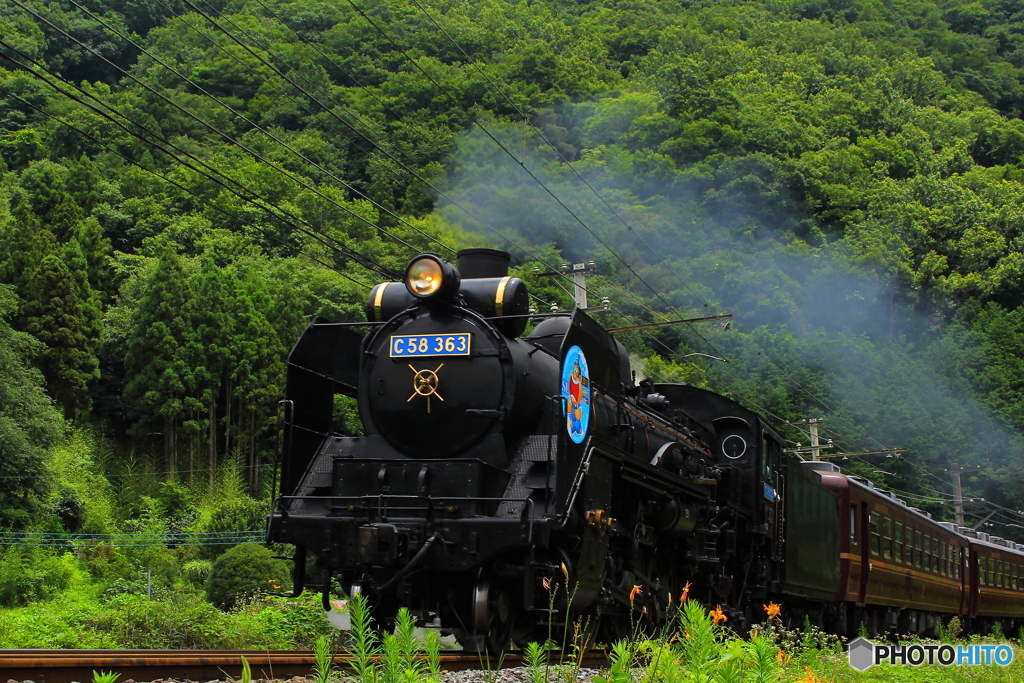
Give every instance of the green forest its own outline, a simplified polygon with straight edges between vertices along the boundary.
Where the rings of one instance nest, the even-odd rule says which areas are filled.
[[[996,535],[1024,539],[1024,317],[1024,0],[645,0],[232,0],[0,0],[0,605],[10,607],[47,599],[75,586],[120,599],[148,591],[201,592],[227,555],[212,535],[258,531],[270,506],[286,354],[313,315],[340,322],[360,320],[370,286],[397,277],[413,254],[485,246],[509,250],[540,311],[572,308],[570,282],[531,276],[571,261],[596,261],[598,274],[587,281],[591,305],[606,296],[612,308],[596,315],[607,328],[723,314],[732,320],[620,333],[642,371],[658,380],[692,382],[732,396],[767,417],[795,446],[808,446],[806,418],[820,418],[844,469],[872,478],[940,519],[952,519],[949,464],[982,468],[964,478],[969,524],[986,523]],[[24,543],[29,534],[198,534],[206,542],[69,546]],[[338,430],[359,430],[350,404],[338,403]],[[103,643],[133,643],[121,623]],[[268,563],[265,581],[283,581],[283,568]],[[63,644],[53,632],[25,642]]]

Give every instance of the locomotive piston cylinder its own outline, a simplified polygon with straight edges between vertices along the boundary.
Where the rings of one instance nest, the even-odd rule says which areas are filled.
[[[694,503],[686,503],[672,498],[661,510],[656,527],[658,532],[685,535],[693,533],[698,521],[697,508]]]

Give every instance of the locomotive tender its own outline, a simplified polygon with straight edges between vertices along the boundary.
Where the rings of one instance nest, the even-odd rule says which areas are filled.
[[[789,617],[807,616],[833,630],[850,633],[863,621],[873,630],[897,626],[922,632],[939,613],[1017,619],[1024,615],[1023,547],[957,533],[825,463],[805,463],[783,452],[783,439],[760,417],[725,397],[692,386],[636,381],[625,348],[584,312],[531,316],[525,282],[509,275],[507,253],[474,248],[458,253],[458,268],[431,253],[411,260],[402,283],[384,282],[370,290],[366,324],[336,324],[314,319],[289,355],[281,495],[268,523],[267,542],[295,545],[295,592],[304,590],[308,552],[313,555],[326,610],[331,579],[367,597],[378,625],[387,627],[400,606],[408,607],[422,624],[454,633],[466,648],[495,650],[546,636],[549,623],[584,623],[598,643],[625,636],[635,620],[652,627],[664,622],[687,583],[690,597],[725,608],[730,625],[741,630],[758,619],[763,601],[785,601]],[[336,394],[356,398],[365,436],[341,436],[332,432]],[[529,318],[546,318],[523,338]]]

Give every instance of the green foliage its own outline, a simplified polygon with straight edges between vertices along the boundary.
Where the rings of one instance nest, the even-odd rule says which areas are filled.
[[[221,609],[230,609],[243,600],[250,599],[275,590],[275,586],[287,586],[289,573],[287,565],[283,561],[274,559],[270,550],[257,544],[247,543],[232,547],[223,553],[214,563],[207,581],[206,592],[207,600]]]
[[[286,602],[257,600],[242,603],[235,611],[225,612],[217,609],[204,600],[201,593],[189,590],[155,589],[153,600],[146,597],[143,575],[141,590],[127,593],[111,592],[98,596],[96,586],[81,582],[86,575],[79,572],[72,581],[70,590],[54,595],[53,599],[13,609],[0,609],[0,647],[25,648],[190,649],[311,649],[318,638],[334,632],[323,616],[318,596],[308,596]]]
[[[213,534],[221,534],[232,532],[257,530],[265,526],[268,512],[266,504],[244,496],[234,499],[230,499],[215,509],[209,519],[202,527],[204,533]],[[220,555],[228,550],[231,546],[223,545],[210,545],[203,548],[204,556],[212,558]]]
[[[0,550],[0,606],[7,607],[22,605],[50,598],[67,589],[75,576],[77,567],[72,555],[68,553],[54,552],[35,547],[8,546]]]
[[[352,642],[349,652],[351,656],[352,668],[357,678],[358,683],[376,683],[379,679],[376,667],[373,660],[380,654],[380,649],[376,642],[372,627],[372,619],[367,599],[362,593],[356,593],[349,598],[348,607],[351,619],[352,635]]]
[[[120,676],[120,674],[116,672],[103,672],[93,670],[93,683],[115,683]]]
[[[125,398],[137,417],[137,430],[144,434],[157,425],[162,425],[165,457],[168,470],[175,470],[173,443],[175,419],[183,409],[182,397],[185,391],[188,369],[183,353],[193,333],[188,324],[188,315],[192,305],[192,296],[181,261],[174,253],[166,253],[160,259],[151,276],[146,295],[141,299],[132,319],[133,333],[129,341],[125,363],[126,375]]]
[[[45,493],[46,479],[43,462],[46,449],[54,444],[63,430],[63,421],[44,392],[42,374],[31,365],[31,359],[41,351],[41,344],[30,336],[13,330],[7,322],[16,305],[16,300],[9,287],[0,284],[0,375],[3,379],[0,383],[0,475],[4,484],[0,489],[0,528],[21,528],[27,525]]]
[[[252,678],[251,675],[251,668],[249,663],[244,656],[241,659],[241,667],[242,667],[240,683],[251,683]]]
[[[331,648],[331,643],[329,638],[322,636],[316,640],[314,647],[314,681],[317,683],[330,683],[334,668],[333,664],[334,660],[334,655]]]

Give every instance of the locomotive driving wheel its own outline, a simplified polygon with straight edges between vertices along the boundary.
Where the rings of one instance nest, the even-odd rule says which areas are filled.
[[[516,604],[511,582],[500,577],[493,569],[487,573],[482,568],[473,587],[472,600],[473,630],[484,638],[484,644],[488,651],[495,653],[503,652],[509,648],[515,622]]]

